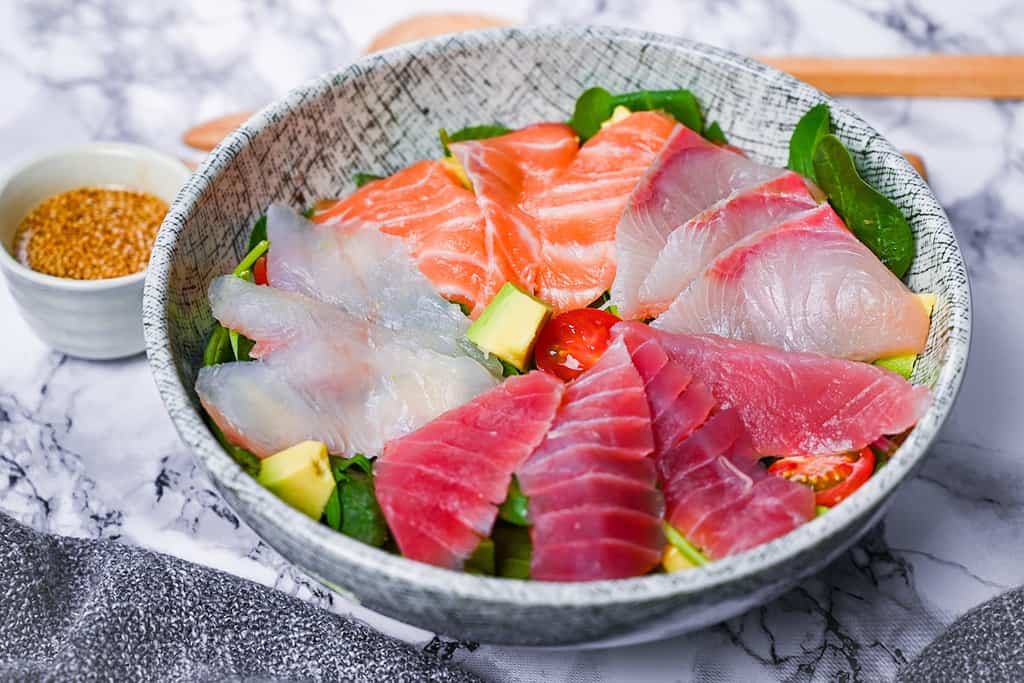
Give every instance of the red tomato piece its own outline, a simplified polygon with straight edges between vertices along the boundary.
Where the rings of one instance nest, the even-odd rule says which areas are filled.
[[[256,285],[268,285],[267,266],[267,256],[263,255],[257,259],[252,268],[253,280]]]
[[[832,507],[848,497],[869,479],[873,473],[875,465],[875,457],[871,448],[865,448],[858,452],[834,455],[801,455],[782,458],[773,463],[769,468],[770,472],[796,482],[808,485],[816,491],[816,505]]]
[[[609,312],[593,308],[584,308],[566,312],[552,318],[541,331],[535,344],[534,357],[537,367],[566,381],[573,379],[596,363],[610,344],[610,329],[621,320]]]

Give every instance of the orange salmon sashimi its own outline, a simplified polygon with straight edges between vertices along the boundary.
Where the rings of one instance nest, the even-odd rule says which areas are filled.
[[[371,227],[402,237],[409,243],[418,265],[443,297],[469,305],[474,319],[506,281],[515,283],[551,304],[557,313],[588,305],[610,287],[615,275],[615,229],[629,195],[668,138],[675,124],[671,117],[657,112],[637,112],[601,130],[580,149],[573,128],[561,123],[542,123],[490,139],[452,143],[449,147],[474,187],[469,191],[443,160],[421,161],[385,179],[374,181],[313,216],[314,222],[343,229]]]
[[[523,208],[523,200],[528,188],[549,186],[559,174],[575,159],[578,149],[578,139],[570,126],[559,123],[540,123],[494,138],[451,143],[448,147],[461,164],[470,181],[485,222],[485,243],[492,267],[491,274],[498,288],[508,279],[531,292],[537,292],[542,264],[542,244],[534,218]],[[515,275],[512,279],[504,276],[509,272]]]
[[[312,216],[315,223],[332,226],[338,229],[371,228],[402,237],[410,247],[420,269],[443,297],[467,305],[475,318],[504,282],[493,283],[498,277],[493,276],[484,240],[484,220],[475,198],[448,169],[441,160],[428,160],[416,163],[384,179],[374,181]]]
[[[524,209],[534,217],[539,228],[542,246],[540,277],[536,294],[554,307],[556,313],[586,306],[610,288],[615,274],[615,230],[629,196],[672,132],[675,122],[671,117],[657,112],[636,112],[621,120],[605,127],[584,144],[570,165],[550,182],[533,185],[529,190]]]

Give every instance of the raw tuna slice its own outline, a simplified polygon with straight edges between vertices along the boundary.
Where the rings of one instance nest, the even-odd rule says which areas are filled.
[[[658,255],[651,270],[644,279],[639,294],[640,306],[650,315],[660,314],[720,253],[743,238],[758,231],[778,224],[799,213],[813,208],[818,205],[801,176],[790,172],[758,186],[740,192],[716,204],[699,214],[671,232],[665,246]]]
[[[737,191],[757,185],[782,175],[784,170],[760,164],[727,149],[711,144],[694,131],[679,125],[629,199],[618,226],[616,236],[617,272],[612,289],[612,300],[618,305],[620,314],[626,318],[650,317],[640,298],[640,288],[665,245],[670,233],[703,211]]]
[[[533,217],[521,206],[528,184],[548,184],[557,173],[566,167],[576,155],[578,142],[573,129],[565,124],[545,123],[532,126],[495,138],[454,143],[450,145],[451,152],[460,162],[470,180],[485,221],[484,241],[492,263],[500,266],[492,269],[492,286],[494,292],[509,279],[531,292],[537,292],[542,244]]]
[[[534,546],[531,562],[531,577],[540,580],[567,581],[619,578],[642,575],[657,565],[665,543],[660,524],[664,501],[655,484],[655,472],[650,455],[654,445],[649,411],[642,380],[621,340],[609,347],[599,362],[569,385],[548,436],[517,472],[521,489],[530,499],[531,538]]]
[[[708,387],[689,372],[670,360],[656,338],[627,335],[624,340],[632,356],[633,362],[644,382],[651,416],[656,452],[660,452],[687,437],[704,422],[716,406],[716,402]]]
[[[604,128],[586,142],[570,165],[548,183],[530,183],[524,208],[536,219],[541,238],[543,267],[540,272],[538,295],[554,307],[556,313],[586,306],[609,289],[615,274],[615,231],[628,197],[670,135],[674,124],[671,118],[657,112],[637,112]]]
[[[257,361],[221,364],[200,369],[195,389],[210,416],[231,441],[263,458],[309,438],[324,441],[331,453],[379,453],[386,440],[414,430],[447,410],[464,403],[495,385],[496,379],[481,365],[467,356],[455,357],[405,344],[395,333],[298,293],[254,285],[233,276],[224,276],[211,282],[209,294],[214,316],[230,329],[237,330],[257,343],[251,352]]]
[[[812,518],[816,512],[812,488],[770,474],[758,462],[747,432],[736,409],[727,409],[716,414],[689,437],[657,455],[656,463],[666,500],[666,520],[711,559],[717,559],[743,551],[781,536]]]
[[[377,498],[392,533],[405,557],[456,570],[490,532],[500,504],[506,496],[513,472],[530,454],[546,435],[562,398],[565,385],[545,373],[535,372],[512,378],[467,404],[448,412],[410,434],[387,443],[375,467]]]
[[[789,352],[770,347],[708,335],[687,335],[667,333],[636,322],[623,322],[613,327],[613,336],[625,338],[632,347],[649,338],[656,338],[673,362],[705,383],[723,408],[735,407],[752,438],[755,451],[765,455],[820,454],[845,452],[862,448],[883,435],[899,434],[917,423],[929,405],[930,393],[927,388],[912,385],[896,374],[873,365],[831,358],[816,354]]]
[[[850,231],[827,203],[780,224],[750,236],[720,255],[652,325],[668,331],[695,334],[712,334],[774,346],[788,350],[814,352],[840,358],[868,361],[890,356],[920,353],[926,346],[930,318],[918,298]]]
[[[454,356],[471,354],[471,345],[464,338],[470,322],[457,306],[440,297],[429,280],[418,268],[403,240],[376,230],[339,231],[319,228],[287,206],[275,202],[267,210],[267,235],[273,246],[268,255],[268,280],[272,287],[300,293],[335,306],[350,314],[394,331],[402,341]]]
[[[442,161],[430,160],[417,163],[387,178],[371,182],[345,198],[316,213],[313,222],[334,226],[336,230],[349,231],[357,228],[376,229],[403,238],[409,245],[421,271],[428,277],[442,297],[468,305],[477,316],[496,291],[491,284],[493,270],[503,266],[491,262],[484,241],[484,219],[472,192],[468,190]]]

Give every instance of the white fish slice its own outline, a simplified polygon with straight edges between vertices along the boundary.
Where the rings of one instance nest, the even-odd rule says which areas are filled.
[[[259,286],[226,275],[211,283],[209,300],[220,322],[256,341],[254,362],[224,364],[201,369],[195,388],[205,408],[230,440],[263,458],[306,439],[322,439],[333,453],[378,453],[387,439],[412,431],[442,413],[464,403],[495,385],[497,381],[483,366],[467,356],[451,356],[426,348],[413,348],[399,340],[398,334],[300,294]]]

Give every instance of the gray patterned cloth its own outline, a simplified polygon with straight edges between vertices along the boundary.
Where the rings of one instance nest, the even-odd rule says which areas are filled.
[[[902,683],[921,683],[937,681],[977,682],[1024,682],[1024,588],[1018,588],[994,598],[972,610],[952,624],[947,630],[930,644],[906,667],[901,671],[898,680]]]
[[[474,676],[375,631],[356,621],[321,610],[284,594],[234,576],[163,555],[113,542],[54,537],[35,532],[0,512],[0,680],[121,681],[267,680],[424,681],[453,682],[478,681]]]

